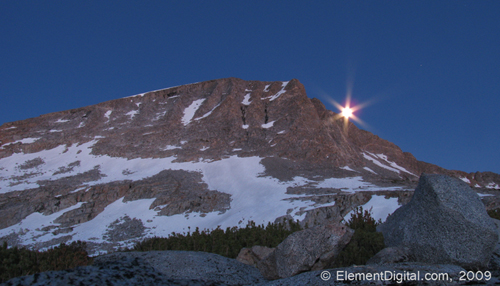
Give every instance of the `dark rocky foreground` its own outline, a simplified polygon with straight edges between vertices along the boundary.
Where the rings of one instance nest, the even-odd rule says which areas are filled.
[[[306,272],[287,278],[270,281],[266,280],[255,267],[247,265],[237,261],[214,254],[198,252],[176,251],[152,251],[146,252],[115,253],[96,258],[94,265],[61,271],[51,271],[12,279],[1,285],[151,285],[354,285],[485,285],[492,285],[500,282],[497,270],[490,279],[472,280],[467,280],[467,271],[459,266],[443,264],[431,265],[415,262],[411,262],[381,265],[354,266],[343,268],[321,270]],[[424,281],[426,274],[435,276],[429,276],[430,281]],[[349,275],[355,275],[353,279],[349,279]],[[363,276],[367,280],[360,280]]]
[[[297,232],[291,235],[274,249],[251,248],[253,252],[267,253],[254,256],[252,261],[257,267],[211,253],[180,251],[160,251],[115,253],[97,257],[93,265],[64,271],[53,271],[12,279],[1,285],[354,285],[494,285],[500,283],[500,255],[499,232],[500,221],[488,218],[484,205],[465,182],[442,175],[427,175],[423,174],[410,202],[396,211],[379,229],[384,235],[387,247],[378,253],[365,265],[328,269],[328,261],[345,245],[352,235],[351,230],[340,224],[319,226]]]

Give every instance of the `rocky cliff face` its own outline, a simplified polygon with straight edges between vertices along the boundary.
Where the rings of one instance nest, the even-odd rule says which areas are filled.
[[[106,102],[91,106],[43,115],[37,118],[3,124],[0,128],[0,236],[12,244],[30,245],[41,248],[71,240],[85,240],[94,245],[96,250],[110,250],[114,247],[128,245],[144,237],[188,231],[190,227],[208,228],[244,225],[249,219],[262,224],[286,215],[310,223],[341,220],[353,207],[369,203],[384,216],[407,199],[407,189],[413,189],[420,173],[442,173],[457,177],[486,193],[500,188],[500,175],[492,173],[468,173],[447,170],[418,160],[395,145],[351,124],[348,133],[343,132],[343,123],[317,99],[309,99],[302,84],[296,79],[285,82],[260,82],[228,78],[170,88]],[[490,207],[497,207],[497,201],[487,196]],[[389,203],[375,203],[385,197]]]

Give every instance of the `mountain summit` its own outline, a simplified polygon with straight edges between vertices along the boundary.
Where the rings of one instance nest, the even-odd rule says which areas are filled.
[[[421,173],[439,173],[455,176],[486,193],[490,189],[500,189],[500,176],[493,173],[468,173],[447,170],[418,160],[395,145],[349,123],[348,132],[344,132],[342,122],[317,99],[308,99],[303,85],[298,80],[266,82],[226,78],[154,91],[81,108],[48,114],[35,118],[2,124],[0,131],[0,240],[7,240],[10,245],[30,245],[39,249],[74,240],[86,240],[96,253],[131,244],[145,237],[166,236],[173,232],[186,232],[196,227],[205,228],[244,226],[249,220],[261,224],[288,217],[311,225],[329,221],[339,221],[355,207],[361,205],[372,206],[374,212],[383,218],[401,204],[406,202]]]

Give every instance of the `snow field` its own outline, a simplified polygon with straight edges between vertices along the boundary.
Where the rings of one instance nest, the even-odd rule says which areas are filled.
[[[92,220],[75,226],[72,232],[55,236],[48,232],[39,231],[35,229],[48,225],[65,212],[81,207],[83,202],[49,216],[35,213],[26,218],[20,223],[0,231],[0,236],[23,230],[26,234],[22,238],[25,243],[45,241],[64,235],[73,235],[73,240],[104,242],[103,237],[111,223],[127,215],[132,218],[140,219],[147,228],[146,236],[167,236],[174,232],[187,232],[189,228],[212,229],[218,226],[223,227],[244,226],[251,220],[259,224],[266,224],[287,213],[290,208],[293,219],[302,219],[304,215],[298,215],[299,210],[306,210],[333,204],[316,205],[313,201],[292,199],[307,196],[286,194],[287,187],[308,185],[320,188],[337,188],[347,192],[378,190],[383,189],[362,181],[362,177],[330,178],[320,181],[313,181],[297,176],[291,181],[283,182],[269,176],[263,176],[265,170],[260,157],[247,157],[243,158],[235,156],[216,161],[187,162],[173,163],[174,157],[152,159],[146,158],[130,159],[105,156],[96,156],[91,154],[92,146],[98,141],[94,140],[80,145],[60,146],[53,149],[30,154],[16,154],[0,160],[0,193],[38,187],[37,180],[56,180],[63,177],[72,176],[97,168],[104,177],[98,180],[79,186],[80,191],[92,185],[122,180],[140,180],[154,175],[164,170],[183,170],[200,172],[204,183],[208,184],[208,189],[231,194],[230,208],[223,213],[215,212],[207,213],[203,216],[199,213],[188,213],[170,216],[158,216],[158,212],[149,208],[155,199],[148,199],[126,202],[121,198],[106,207],[104,211]],[[25,162],[39,157],[44,163],[30,169],[14,168],[16,162]],[[72,171],[62,174],[52,175],[57,171],[75,161],[80,161],[80,165],[74,167]],[[13,179],[29,173],[35,173],[18,184],[12,186],[9,184],[18,182]],[[176,146],[167,146],[167,148],[180,148]]]

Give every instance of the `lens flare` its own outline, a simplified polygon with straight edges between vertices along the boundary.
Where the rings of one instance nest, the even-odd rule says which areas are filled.
[[[353,116],[353,110],[349,107],[344,107],[342,110],[341,115],[345,118],[351,118],[349,117]]]
[[[341,112],[332,119],[336,120],[343,119],[344,121],[344,131],[347,135],[348,129],[349,118],[350,119],[365,127],[365,123],[354,114],[354,113],[367,105],[368,103],[359,104],[354,106],[351,106],[351,100],[350,93],[348,93],[346,97],[346,101],[345,106],[343,106],[332,99],[330,99],[330,102]]]

